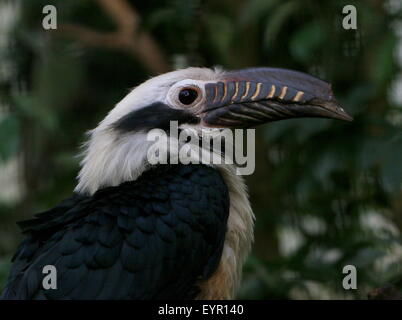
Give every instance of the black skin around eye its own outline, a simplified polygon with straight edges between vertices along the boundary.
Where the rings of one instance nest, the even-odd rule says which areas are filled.
[[[188,88],[184,88],[186,89],[181,90],[179,94],[179,100],[182,104],[186,105],[190,105],[191,104],[196,100],[198,96],[198,92],[194,89]]]

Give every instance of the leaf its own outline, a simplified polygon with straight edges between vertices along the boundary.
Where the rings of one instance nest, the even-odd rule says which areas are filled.
[[[46,48],[43,49],[41,60],[36,66],[34,74],[34,95],[38,96],[42,103],[44,108],[48,108],[48,112],[52,112],[52,109],[61,106],[72,98],[79,89],[83,78],[83,69],[79,59],[74,58],[70,53],[65,50],[59,50],[56,48]]]
[[[4,288],[4,286],[8,277],[10,271],[11,265],[11,257],[7,256],[5,257],[0,258],[0,288]]]
[[[387,144],[384,153],[384,159],[381,165],[381,174],[384,187],[387,191],[393,193],[401,192],[402,182],[402,134],[399,134]]]
[[[55,112],[50,112],[45,108],[44,108],[42,100],[38,96],[28,95],[18,95],[13,97],[13,101],[16,108],[20,115],[28,118],[36,122],[45,129],[49,130],[53,130],[57,128],[58,121]]]
[[[241,12],[240,17],[240,24],[243,25],[250,23],[254,23],[253,24],[264,16],[270,13],[271,9],[278,5],[278,4],[284,0],[252,0],[247,2],[247,3]]]
[[[301,62],[306,62],[310,61],[316,50],[322,45],[323,45],[326,39],[326,33],[325,26],[317,22],[313,22],[304,26],[294,34],[290,40],[289,47],[291,53],[293,57]]]
[[[311,119],[307,118],[300,122],[299,119],[290,119],[286,121],[280,122],[275,123],[275,125],[267,125],[265,131],[265,136],[269,141],[273,141],[278,139],[282,136],[286,136],[290,131],[297,132],[297,135],[291,137],[293,141],[295,139],[299,142],[303,142],[309,139],[314,135],[326,129],[329,125],[330,121],[323,119]]]
[[[297,10],[299,6],[299,2],[293,1],[289,1],[284,3],[280,6],[271,14],[267,20],[265,28],[264,37],[264,44],[267,48],[276,41],[276,39],[284,25],[293,13]]]
[[[0,121],[0,160],[5,162],[17,152],[19,144],[19,123],[18,119],[15,114],[10,113],[3,117]]]
[[[174,10],[171,8],[161,8],[163,9],[154,10],[156,11],[152,12],[147,21],[151,28],[154,28],[169,22],[169,20],[173,18],[174,16]]]
[[[372,60],[369,65],[369,71],[371,80],[377,84],[381,86],[386,84],[392,77],[394,72],[395,66],[395,50],[398,43],[398,40],[394,34],[391,33],[383,39],[381,44],[378,45],[374,53],[374,56]]]
[[[230,52],[231,45],[234,34],[234,29],[232,23],[230,19],[222,15],[216,14],[209,14],[206,20],[211,42],[218,52],[223,56],[229,56]]]

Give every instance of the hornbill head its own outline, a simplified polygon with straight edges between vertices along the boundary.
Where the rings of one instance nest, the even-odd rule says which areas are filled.
[[[290,70],[275,68],[254,68],[228,72],[203,68],[190,68],[175,71],[152,78],[134,89],[116,106],[91,134],[86,150],[82,169],[79,176],[79,183],[76,190],[92,193],[102,186],[118,184],[125,180],[134,179],[143,171],[147,145],[145,135],[147,131],[156,128],[168,130],[171,121],[177,121],[179,127],[200,129],[205,128],[248,128],[269,122],[292,118],[313,117],[327,118],[351,121],[351,117],[343,110],[335,99],[329,83],[307,74]]]

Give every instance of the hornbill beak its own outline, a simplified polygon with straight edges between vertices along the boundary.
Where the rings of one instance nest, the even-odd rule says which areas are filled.
[[[228,72],[220,82],[209,83],[205,84],[206,104],[200,115],[205,126],[213,127],[222,127],[239,128],[252,127],[263,123],[285,119],[305,117],[315,117],[336,119],[350,121],[354,119],[346,113],[335,99],[330,84],[310,75],[286,69],[268,68],[255,68]]]

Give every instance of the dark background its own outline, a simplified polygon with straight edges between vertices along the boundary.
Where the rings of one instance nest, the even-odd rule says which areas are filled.
[[[353,123],[315,119],[300,119],[268,124],[257,129],[256,172],[247,178],[253,207],[256,214],[256,239],[252,254],[246,264],[240,298],[253,299],[323,299],[366,298],[368,293],[402,279],[402,250],[400,233],[402,226],[402,72],[402,6],[399,0],[326,1],[310,0],[156,0],[152,1],[104,0],[26,0],[22,1],[0,0],[0,289],[10,268],[9,261],[21,237],[15,222],[32,216],[34,212],[47,209],[72,193],[78,168],[78,151],[87,130],[92,129],[129,90],[152,75],[185,66],[220,66],[226,69],[260,66],[285,67],[307,72],[330,81],[338,100],[355,119]],[[58,29],[45,31],[42,27],[42,7],[53,3],[58,9]],[[358,275],[358,289],[345,291],[342,286],[342,267],[348,264],[356,265]],[[357,7],[358,30],[342,29],[342,8],[349,3]]]

